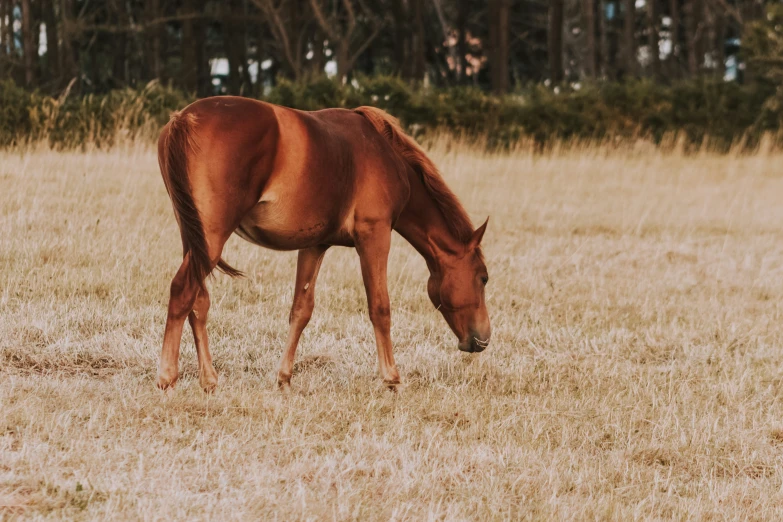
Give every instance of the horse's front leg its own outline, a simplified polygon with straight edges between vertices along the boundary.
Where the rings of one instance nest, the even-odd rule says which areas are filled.
[[[296,279],[293,303],[289,317],[289,331],[286,349],[282,358],[278,373],[278,386],[282,389],[289,389],[297,346],[302,332],[310,320],[314,306],[314,299],[315,285],[320,266],[328,246],[319,246],[298,251],[298,257]]]
[[[390,304],[387,285],[387,267],[391,238],[391,226],[387,223],[378,222],[370,224],[357,225],[356,234],[356,248],[360,257],[361,269],[368,302],[369,315],[374,329],[378,354],[380,374],[385,384],[391,389],[395,389],[400,382],[399,374],[393,356],[390,329],[391,322],[390,313]]]

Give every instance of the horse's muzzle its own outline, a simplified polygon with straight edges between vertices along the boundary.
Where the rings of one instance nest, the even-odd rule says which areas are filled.
[[[484,351],[489,344],[490,339],[489,336],[483,337],[474,332],[467,340],[462,341],[457,345],[460,351],[471,353],[478,353]]]

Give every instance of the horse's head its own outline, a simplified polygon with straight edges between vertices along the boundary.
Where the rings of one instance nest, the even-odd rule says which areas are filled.
[[[458,339],[458,349],[467,352],[481,352],[488,346],[491,333],[490,323],[485,302],[485,287],[488,281],[488,272],[479,246],[487,226],[486,222],[475,231],[469,241],[460,252],[438,255],[437,269],[432,271],[427,288],[430,299],[435,307],[439,310]]]

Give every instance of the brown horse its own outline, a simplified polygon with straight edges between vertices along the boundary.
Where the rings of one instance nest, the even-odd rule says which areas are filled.
[[[371,107],[303,112],[239,97],[218,97],[201,100],[174,114],[161,133],[158,145],[159,166],[179,224],[184,251],[182,264],[173,279],[157,383],[164,390],[177,382],[179,349],[185,318],[189,319],[197,348],[200,386],[210,392],[218,385],[208,346],[206,324],[210,300],[205,280],[216,267],[231,276],[242,275],[221,259],[223,246],[232,233],[260,246],[278,250],[299,250],[296,279],[287,345],[278,371],[278,385],[289,387],[295,353],[301,333],[312,315],[316,277],[326,250],[333,245],[356,247],[359,256],[371,320],[376,338],[381,378],[391,388],[400,382],[392,352],[389,298],[387,288],[387,261],[393,228],[423,256],[431,273],[427,287],[429,297],[458,338],[460,351],[479,352],[485,349],[490,339],[490,324],[485,305],[484,290],[488,277],[480,246],[487,222],[475,231],[465,210],[444,182],[436,167],[390,115]]]

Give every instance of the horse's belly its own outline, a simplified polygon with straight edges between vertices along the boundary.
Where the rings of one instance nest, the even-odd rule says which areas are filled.
[[[320,244],[331,243],[330,238],[340,229],[326,220],[308,216],[306,212],[294,212],[280,208],[275,203],[262,201],[242,220],[235,233],[244,239],[255,244],[268,248],[278,250],[294,250],[311,247]]]

